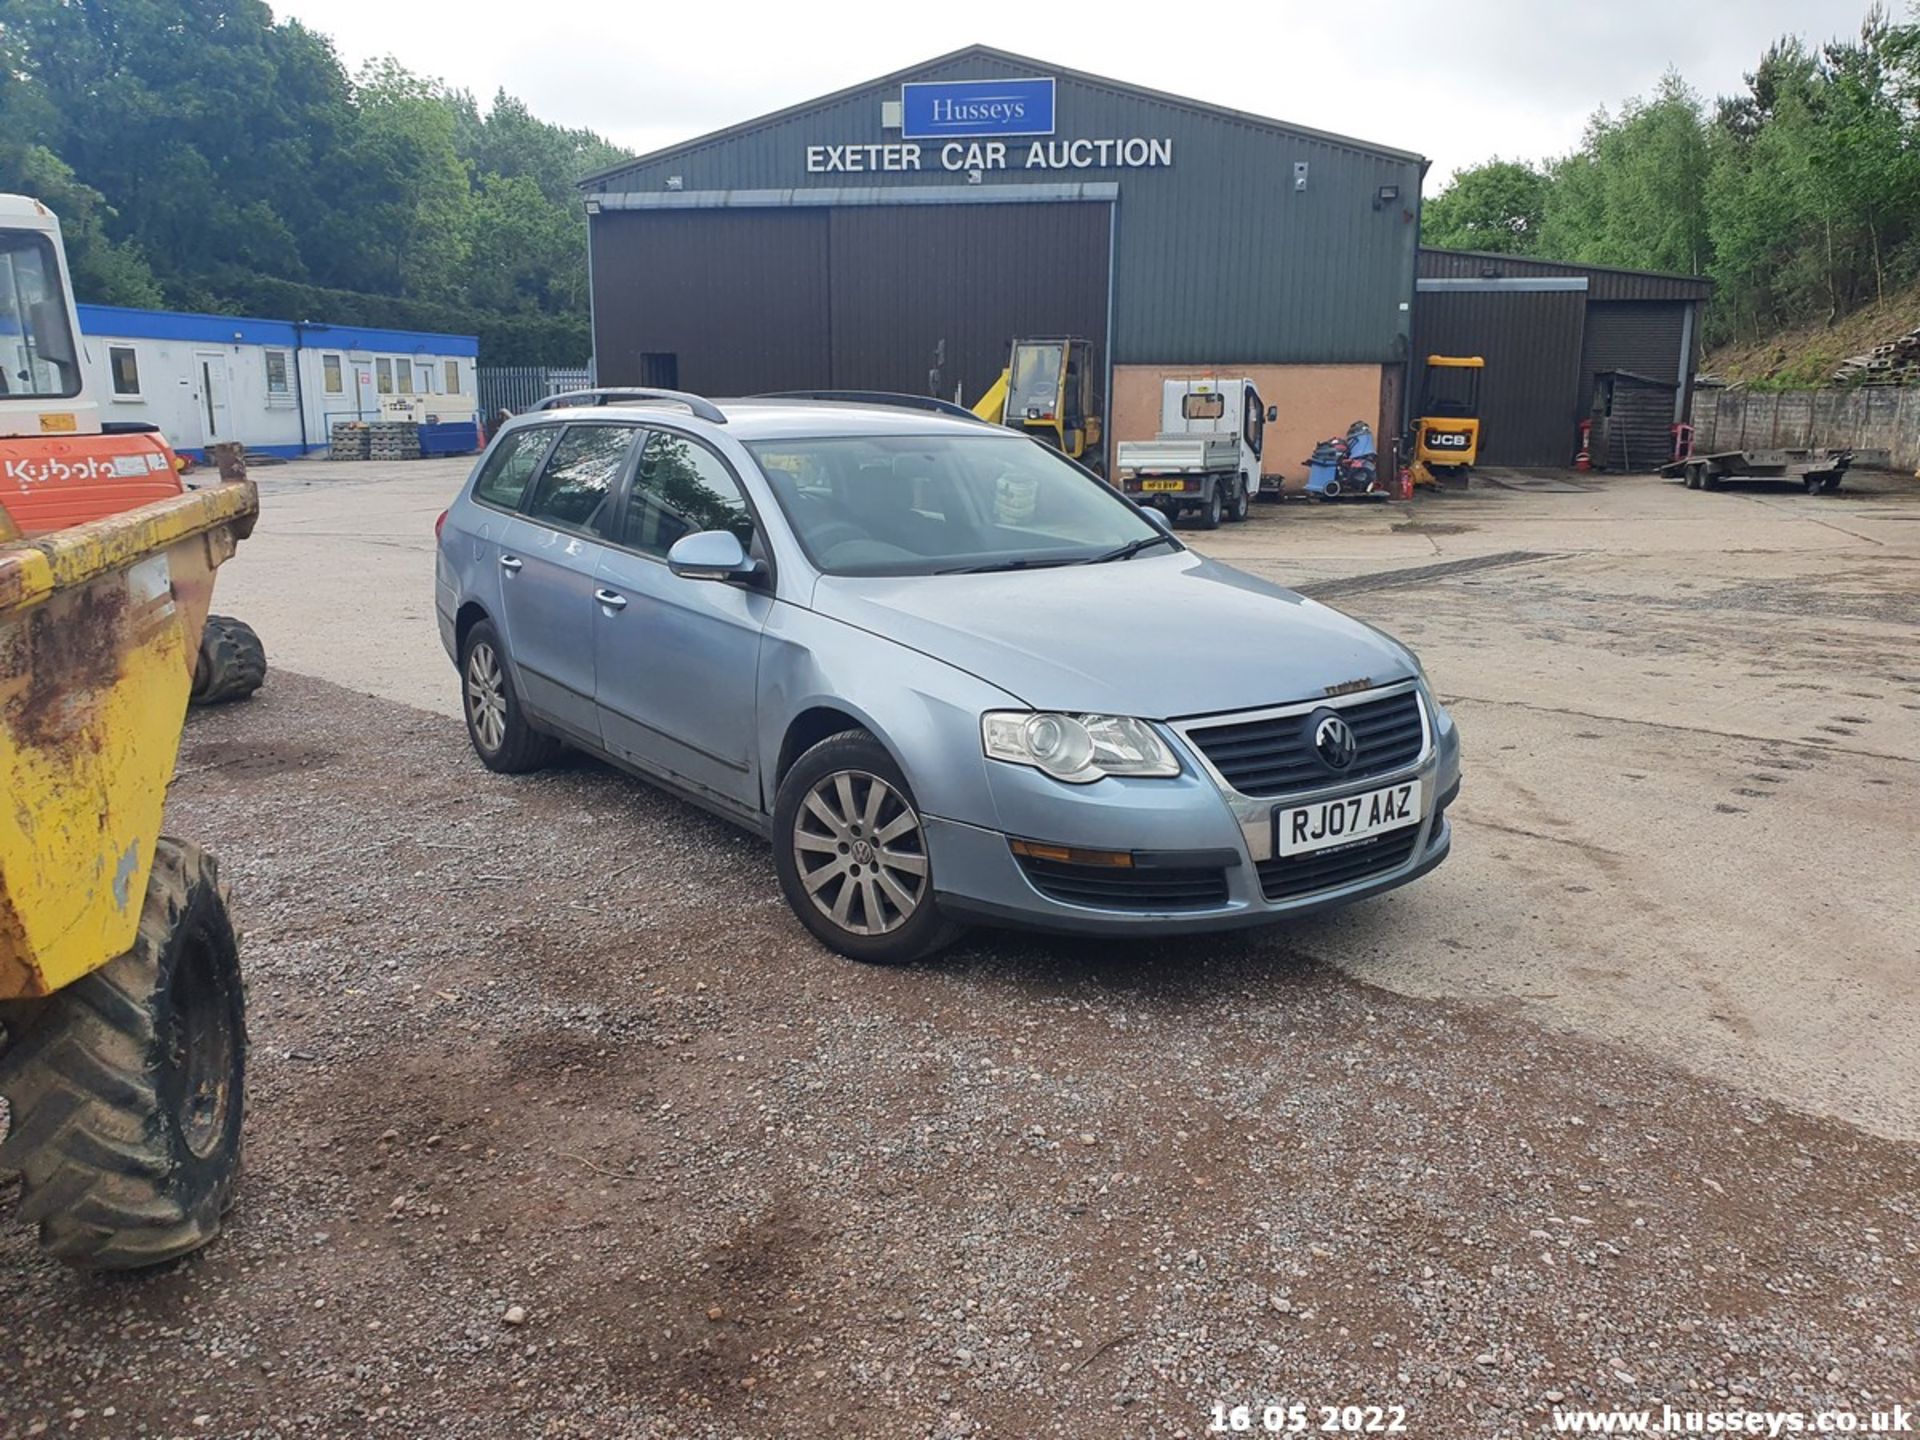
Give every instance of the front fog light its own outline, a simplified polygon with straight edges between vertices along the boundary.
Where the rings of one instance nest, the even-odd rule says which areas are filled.
[[[1087,783],[1111,776],[1171,778],[1179,773],[1179,761],[1149,722],[1129,717],[1018,712],[990,712],[982,717],[983,747],[988,758],[1030,766],[1067,783]]]

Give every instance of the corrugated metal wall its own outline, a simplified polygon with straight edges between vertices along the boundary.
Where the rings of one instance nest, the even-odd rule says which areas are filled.
[[[956,386],[970,404],[992,384],[1006,364],[1009,341],[1016,336],[1075,335],[1094,341],[1095,395],[1105,390],[1108,229],[1111,208],[1103,203],[835,208],[830,221],[831,385],[841,388],[874,388],[953,397]],[[929,372],[942,348],[945,356],[935,385]]]
[[[1418,303],[1419,360],[1414,367],[1416,413],[1421,399],[1419,388],[1426,354],[1480,355],[1489,362],[1482,373],[1481,410],[1483,425],[1480,463],[1495,466],[1567,465],[1575,445],[1575,424],[1585,414],[1586,398],[1581,388],[1580,337],[1588,297],[1581,291],[1532,291],[1462,290],[1420,292]]]
[[[1591,397],[1596,376],[1608,370],[1624,370],[1656,380],[1681,382],[1686,378],[1681,362],[1686,333],[1687,305],[1670,300],[1594,302],[1588,310],[1582,356],[1583,396]],[[1672,408],[1671,392],[1667,404]]]
[[[1418,258],[1420,278],[1481,278],[1547,276],[1577,276],[1587,278],[1589,297],[1596,301],[1633,300],[1708,300],[1713,290],[1712,282],[1702,277],[1678,276],[1652,272],[1542,260],[1527,257],[1421,247]]]
[[[596,217],[593,233],[594,312],[601,384],[646,384],[642,355],[671,353],[683,388],[720,396],[781,389],[864,388],[978,398],[1006,364],[1008,341],[1015,336],[1076,335],[1095,341],[1096,395],[1104,390],[1110,205],[1066,202],[1024,205],[945,205],[749,210],[610,212]]]
[[[594,336],[598,382],[604,385],[646,384],[645,352],[676,355],[679,387],[702,393],[731,394],[822,386],[829,371],[828,213],[824,210],[603,213],[591,225]]]
[[[1172,166],[1152,169],[1028,170],[1025,140],[1008,140],[1010,169],[986,172],[982,185],[1009,188],[1040,181],[1085,180],[1118,182],[1114,357],[1121,362],[1181,364],[1391,362],[1406,358],[1415,257],[1421,161],[1334,137],[1286,129],[999,54],[965,53],[912,72],[913,79],[976,79],[1055,74],[1059,138],[1167,137],[1173,145]],[[655,157],[589,184],[592,192],[664,192],[675,175],[682,193],[857,185],[895,189],[964,183],[966,176],[939,168],[936,144],[926,145],[928,168],[916,174],[808,174],[807,146],[898,139],[880,128],[880,102],[898,97],[899,75]],[[1022,206],[984,207],[1002,224]],[[1307,165],[1305,190],[1294,189],[1294,165]],[[1398,189],[1393,202],[1378,200],[1383,185]]]

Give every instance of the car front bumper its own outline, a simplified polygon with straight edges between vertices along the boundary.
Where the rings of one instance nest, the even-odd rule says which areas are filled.
[[[1348,904],[1406,884],[1438,866],[1450,852],[1451,826],[1444,813],[1459,792],[1459,742],[1450,718],[1428,699],[1430,738],[1418,762],[1404,769],[1313,793],[1314,800],[1340,798],[1419,778],[1425,809],[1410,839],[1402,831],[1386,832],[1380,852],[1319,852],[1327,883],[1295,892],[1272,852],[1272,811],[1299,802],[1299,797],[1249,798],[1224,785],[1182,736],[1183,775],[1173,780],[1103,780],[1087,786],[1062,785],[1031,769],[989,762],[994,815],[980,820],[926,816],[926,841],[942,910],[984,923],[1068,933],[1154,935],[1195,933],[1260,925]],[[1098,894],[1127,888],[1088,870],[1086,884],[1052,882],[1014,854],[1009,841],[1016,838],[1056,846],[1130,853],[1139,868],[1106,872],[1159,894],[1182,893],[1176,904],[1124,893],[1115,899],[1061,898],[1061,888]]]

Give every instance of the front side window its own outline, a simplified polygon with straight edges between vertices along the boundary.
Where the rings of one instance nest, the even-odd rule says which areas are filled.
[[[287,351],[269,349],[264,352],[265,361],[267,393],[270,401],[290,399],[292,390],[290,375],[290,357]]]
[[[323,392],[329,396],[338,396],[344,394],[344,381],[342,357],[336,354],[329,354],[322,357],[323,383]]]
[[[113,396],[122,399],[140,399],[141,393],[136,350],[130,346],[110,346],[108,352]]]
[[[81,393],[81,378],[78,354],[61,285],[58,263],[49,236],[33,231],[0,231],[0,396],[35,399],[68,399]]]
[[[1244,438],[1246,443],[1254,455],[1260,455],[1263,447],[1264,425],[1264,407],[1258,394],[1248,387],[1245,398]]]
[[[539,468],[540,463],[557,431],[554,426],[524,428],[502,436],[488,457],[474,487],[474,498],[509,511],[517,508],[529,482]]]
[[[751,547],[754,529],[750,511],[734,477],[719,456],[697,441],[668,431],[654,431],[643,450],[629,498],[623,536],[628,547],[661,558],[684,536],[704,531],[725,530],[734,534],[745,547]]]
[[[1050,449],[1022,436],[986,432],[921,436],[830,437],[751,442],[748,446],[815,567],[835,575],[926,575],[966,570],[1012,569],[1091,562],[1129,545],[1164,538],[1133,504]]]
[[[558,528],[581,531],[594,531],[633,445],[638,426],[595,424],[568,426],[557,443],[524,509],[528,517]]]
[[[375,370],[376,386],[378,393],[385,395],[393,393],[393,376],[391,359],[384,357],[377,357],[375,361]]]

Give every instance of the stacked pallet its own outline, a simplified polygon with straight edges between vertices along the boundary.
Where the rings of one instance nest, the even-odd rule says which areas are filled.
[[[421,457],[420,428],[418,423],[410,421],[381,421],[372,423],[369,427],[370,444],[369,457],[374,460],[396,460],[417,459]]]
[[[1915,329],[1894,340],[1843,360],[1830,377],[1832,384],[1896,386],[1920,383],[1920,329]]]
[[[328,458],[334,460],[364,460],[369,458],[370,450],[369,428],[364,423],[336,421],[331,425]]]

